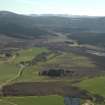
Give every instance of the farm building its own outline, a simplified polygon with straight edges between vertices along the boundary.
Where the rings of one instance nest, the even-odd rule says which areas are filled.
[[[47,70],[43,70],[39,72],[39,75],[48,76],[54,77],[67,76],[72,76],[74,72],[74,71],[67,70],[61,69],[45,69]]]

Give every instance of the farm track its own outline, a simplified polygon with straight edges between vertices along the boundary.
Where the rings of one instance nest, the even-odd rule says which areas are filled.
[[[0,85],[0,89],[2,89],[3,86],[7,85],[13,81],[17,79],[21,76],[24,69],[24,67],[21,67],[18,71],[17,75],[3,83],[3,84]]]
[[[8,80],[0,86],[1,93],[2,95],[2,87],[6,85],[7,85],[13,81],[17,79],[21,76],[24,69],[24,67],[21,67],[18,71],[17,75],[13,78]],[[4,104],[13,105],[19,105],[12,102],[1,99],[0,98],[0,102],[3,102]]]

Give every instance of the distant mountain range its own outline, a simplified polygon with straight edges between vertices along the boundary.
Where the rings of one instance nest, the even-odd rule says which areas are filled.
[[[37,15],[33,14],[29,15],[22,15],[6,11],[0,11],[0,35],[5,35],[10,37],[21,38],[35,38],[44,37],[49,35],[53,35],[55,34],[51,32],[59,32],[65,35],[66,34],[68,34],[68,37],[71,38],[78,40],[83,43],[90,43],[95,44],[98,42],[99,45],[105,45],[102,43],[105,43],[104,41],[105,39],[105,17],[91,17],[87,16],[65,15],[54,15],[50,14],[42,15]]]

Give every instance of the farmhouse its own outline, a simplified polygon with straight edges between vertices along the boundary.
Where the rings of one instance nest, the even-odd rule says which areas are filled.
[[[72,76],[74,72],[74,71],[67,70],[61,69],[45,69],[47,70],[43,70],[39,72],[39,75],[48,76],[55,77],[68,76]]]

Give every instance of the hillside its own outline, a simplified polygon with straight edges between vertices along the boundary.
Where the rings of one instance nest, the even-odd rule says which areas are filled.
[[[104,47],[105,45],[104,38],[105,40],[105,17],[92,17],[84,16],[86,17],[78,16],[74,16],[56,15],[22,15],[6,11],[0,11],[0,36],[3,35],[7,35],[5,36],[12,37],[22,39],[30,39],[43,37],[43,38],[48,36],[55,35],[55,33],[60,33],[64,35],[65,37],[66,35],[71,39],[73,39],[78,41],[81,43],[96,45]]]
[[[2,34],[6,35],[10,37],[23,38],[28,38],[39,37],[45,35],[45,36],[50,34],[46,31],[42,29],[37,27],[36,25],[35,27],[35,23],[33,26],[33,19],[30,19],[32,18],[24,15],[20,15],[13,13],[5,11],[1,11],[0,14],[0,34]]]

